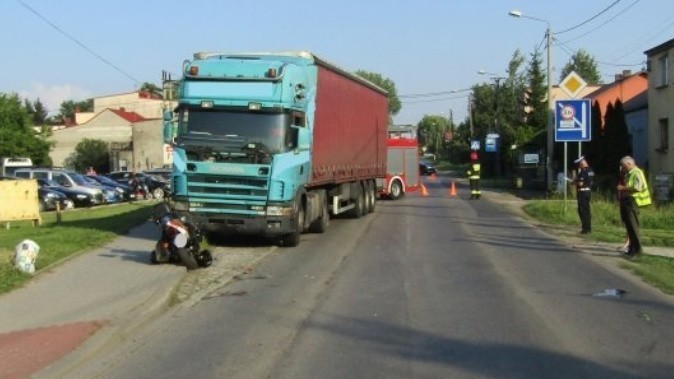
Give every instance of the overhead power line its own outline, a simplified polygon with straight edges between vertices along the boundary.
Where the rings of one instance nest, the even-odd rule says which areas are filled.
[[[586,20],[581,23],[569,28],[559,31],[556,32],[556,34],[561,34],[578,28],[586,24],[595,19],[601,15],[620,2],[622,0],[616,0],[611,4],[603,10],[598,13],[590,18]]]
[[[449,91],[435,92],[424,93],[412,94],[399,95],[398,98],[420,98],[438,96],[448,95],[469,91],[472,89],[470,88],[464,88],[466,89],[453,90]]]
[[[630,9],[635,5],[641,1],[642,0],[635,0],[634,2],[629,5],[620,12],[615,15],[614,16],[603,23],[595,27],[580,35],[566,41],[565,42],[565,43],[569,43],[579,39],[593,32],[607,24],[626,12]]]
[[[99,54],[94,51],[90,48],[78,40],[61,29],[41,14],[34,9],[29,6],[21,0],[16,1],[23,6],[57,31],[72,41],[97,58],[112,68],[128,78],[136,84],[140,84],[139,80],[138,80]]]

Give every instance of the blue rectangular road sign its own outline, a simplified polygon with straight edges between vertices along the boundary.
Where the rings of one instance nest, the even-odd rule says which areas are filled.
[[[557,100],[555,106],[555,141],[560,142],[587,141],[591,141],[591,108],[589,99],[579,99],[577,100]]]

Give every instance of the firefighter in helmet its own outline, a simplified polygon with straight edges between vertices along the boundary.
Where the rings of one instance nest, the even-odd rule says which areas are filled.
[[[481,195],[480,186],[479,187],[480,179],[480,165],[477,152],[473,151],[470,155],[471,160],[470,167],[467,173],[470,185],[471,193],[471,199],[479,199]]]

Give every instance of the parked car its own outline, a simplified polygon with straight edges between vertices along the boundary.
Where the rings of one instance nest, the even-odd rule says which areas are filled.
[[[67,197],[64,193],[45,187],[41,186],[39,182],[37,182],[37,194],[40,212],[55,210],[58,204],[61,209],[69,209],[74,207],[73,202],[67,198]],[[0,180],[28,180],[28,179],[9,176],[0,176]]]
[[[430,162],[421,160],[419,163],[419,171],[420,175],[431,175],[436,173],[436,169]]]
[[[123,201],[123,195],[115,186],[111,186],[102,184],[95,180],[85,175],[81,177],[91,186],[100,188],[103,193],[104,201],[106,203],[115,203]]]
[[[59,168],[23,168],[15,170],[15,176],[18,177],[32,179],[43,179],[55,182],[62,187],[79,191],[81,193],[87,193],[91,195],[90,205],[101,204],[105,201],[102,189],[98,186],[94,186],[84,178],[84,176],[73,171]],[[62,192],[60,189],[56,189]]]
[[[135,173],[136,177],[146,185],[152,197],[156,199],[162,199],[170,193],[170,186],[168,182],[160,180],[155,177],[142,172]],[[106,174],[106,176],[118,182],[132,186],[133,175],[134,171],[117,171]]]
[[[58,205],[61,210],[70,209],[74,208],[74,203],[63,193],[59,191],[45,187],[38,187],[38,192],[39,208],[40,212],[56,210]]]
[[[65,187],[52,180],[44,179],[36,179],[38,183],[38,186],[43,187],[63,193],[73,203],[74,207],[89,207],[101,203],[102,193],[100,189],[98,191],[98,195],[83,191],[77,188]]]
[[[135,194],[133,190],[130,186],[116,181],[108,177],[101,175],[86,175],[86,177],[96,181],[99,184],[114,188],[121,194],[123,201],[130,201],[135,199]]]

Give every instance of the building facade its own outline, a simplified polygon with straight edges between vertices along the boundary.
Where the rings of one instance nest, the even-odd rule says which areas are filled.
[[[649,177],[656,200],[663,202],[672,200],[674,177],[674,153],[670,147],[674,146],[674,137],[671,131],[674,120],[674,71],[672,67],[672,60],[674,56],[674,38],[644,52],[647,57],[647,70],[649,74],[648,92],[649,154]]]
[[[78,143],[85,139],[102,140],[108,144],[111,159],[110,163],[111,171],[122,170],[142,170],[170,166],[172,162],[171,147],[163,143],[163,123],[162,114],[166,102],[142,91],[94,98],[94,112],[76,113],[76,126],[54,129],[51,139],[56,144],[50,155],[55,166],[63,166],[68,158],[73,154]]]

